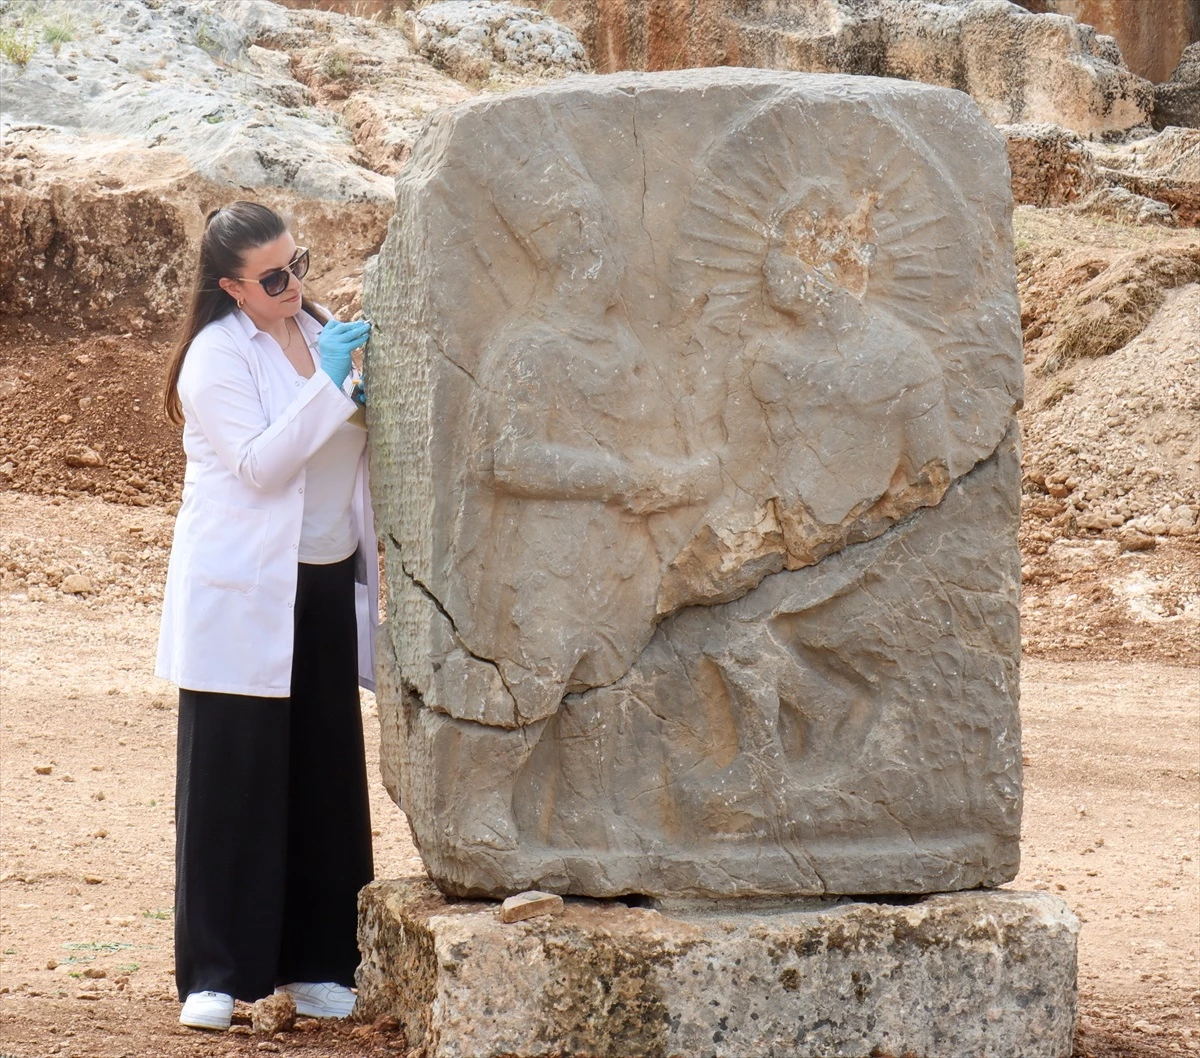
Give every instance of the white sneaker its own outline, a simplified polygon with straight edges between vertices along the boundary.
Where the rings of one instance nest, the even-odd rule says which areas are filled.
[[[291,996],[296,1005],[297,1013],[304,1016],[315,1017],[346,1018],[352,1011],[356,1001],[356,994],[349,988],[333,983],[308,983],[301,982],[282,985],[276,989],[276,993],[285,993]]]
[[[180,1016],[180,1024],[188,1027],[218,1030],[225,1030],[229,1028],[235,1000],[230,995],[213,991],[202,991],[189,994],[183,1006]]]

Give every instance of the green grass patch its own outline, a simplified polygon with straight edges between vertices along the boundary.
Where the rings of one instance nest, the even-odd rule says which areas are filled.
[[[126,949],[132,948],[132,944],[128,942],[112,941],[98,941],[94,942],[67,942],[62,945],[64,949],[72,951],[105,952],[114,952]]]
[[[321,64],[321,71],[326,79],[336,81],[348,80],[352,72],[351,64],[340,51],[332,51],[325,55]]]
[[[43,28],[43,38],[51,47],[54,54],[58,55],[62,44],[74,40],[76,36],[74,24],[69,15],[57,20],[47,22]]]
[[[14,65],[24,68],[32,57],[36,50],[36,44],[24,33],[19,35],[16,31],[9,29],[0,30],[0,53],[6,61]]]

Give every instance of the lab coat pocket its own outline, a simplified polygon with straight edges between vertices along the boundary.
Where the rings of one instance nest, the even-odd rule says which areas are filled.
[[[259,582],[267,537],[269,514],[268,510],[235,506],[208,500],[200,500],[197,505],[193,525],[192,572],[198,582],[213,587],[245,594],[254,590]]]

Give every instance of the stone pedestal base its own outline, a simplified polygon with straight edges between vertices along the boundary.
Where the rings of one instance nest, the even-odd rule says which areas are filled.
[[[630,1058],[811,1056],[815,1058],[979,1058],[1055,1058],[1070,1055],[1075,1016],[1078,921],[1061,900],[1046,894],[988,891],[942,894],[890,903],[820,900],[708,904],[660,903],[649,908],[569,898],[562,913],[506,925],[499,920],[499,903],[448,901],[424,878],[373,883],[360,897],[359,1017],[392,1014],[404,1024],[412,1047],[423,1046],[429,1058],[483,1058],[581,1055]]]

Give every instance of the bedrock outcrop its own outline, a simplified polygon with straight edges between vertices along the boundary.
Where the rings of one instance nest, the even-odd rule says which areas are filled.
[[[559,0],[552,8],[577,30],[597,70],[657,70],[725,65],[896,77],[968,91],[993,124],[1052,123],[1088,136],[1117,133],[1147,123],[1154,104],[1153,84],[1127,69],[1115,40],[1061,13],[1034,14],[1007,0],[777,0],[696,0],[683,4],[665,4],[650,0]]]
[[[1013,417],[1023,386],[1004,142],[965,95],[913,83],[728,69],[578,80],[461,106],[434,118],[397,183],[397,210],[363,296],[376,328],[368,361],[374,493],[390,588],[380,676],[385,781],[406,809],[431,874],[448,892],[501,894],[530,888],[595,895],[916,892],[1002,883],[1016,872],[1019,817],[1017,462]]]
[[[1200,40],[1189,45],[1183,52],[1177,66],[1169,80],[1155,86],[1155,105],[1152,122],[1156,130],[1171,126],[1200,129]]]

